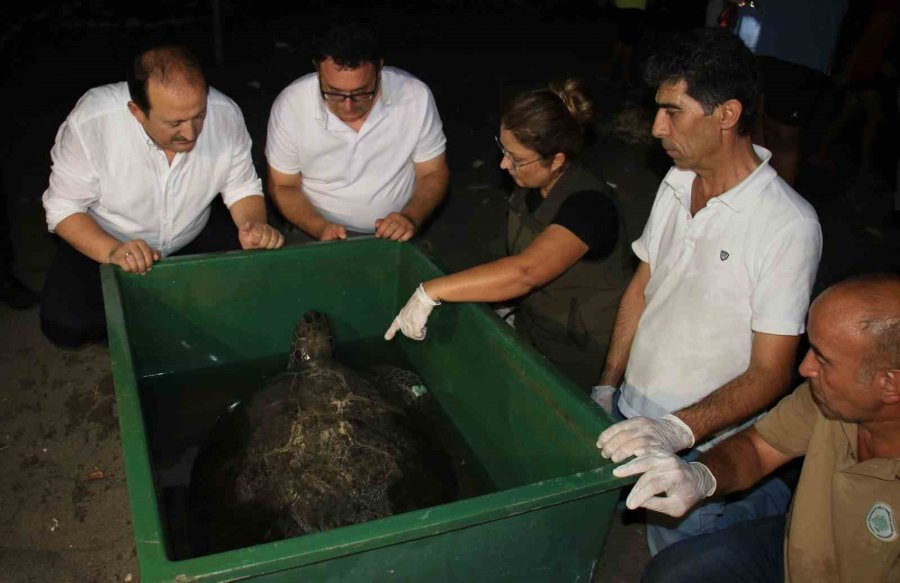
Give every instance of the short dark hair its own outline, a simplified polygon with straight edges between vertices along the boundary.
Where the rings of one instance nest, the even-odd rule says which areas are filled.
[[[683,80],[687,83],[687,93],[701,104],[707,116],[719,105],[734,98],[742,104],[742,113],[737,125],[737,134],[748,135],[752,129],[759,108],[761,97],[761,77],[755,57],[737,36],[723,29],[705,28],[676,34],[664,42],[647,61],[644,72],[645,81],[653,87],[668,83],[676,83]]]
[[[151,79],[164,84],[173,81],[186,80],[191,83],[201,84],[206,87],[206,79],[200,61],[193,52],[181,45],[161,45],[144,50],[134,58],[127,72],[127,82],[131,99],[145,114],[149,114],[150,106],[147,90],[147,83]]]
[[[313,41],[313,60],[316,65],[330,57],[340,68],[355,69],[365,63],[372,63],[377,67],[383,58],[382,48],[376,32],[369,26],[358,22],[351,22],[330,27]]]
[[[551,83],[549,87],[526,92],[515,97],[505,108],[501,116],[501,125],[511,132],[522,145],[542,156],[545,165],[551,165],[552,157],[559,153],[564,153],[567,163],[576,159],[583,148],[585,129],[592,123],[594,115],[593,106],[581,81],[576,79],[568,79],[564,81]]]

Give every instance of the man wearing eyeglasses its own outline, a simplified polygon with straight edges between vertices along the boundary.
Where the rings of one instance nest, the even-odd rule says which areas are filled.
[[[415,235],[445,195],[449,175],[445,154],[445,135],[431,92],[425,84],[402,70],[384,66],[378,39],[369,29],[355,23],[329,29],[318,41],[313,60],[317,72],[303,76],[287,87],[275,101],[270,115],[266,148],[270,194],[284,217],[309,236],[319,240],[345,239],[352,234],[371,234],[383,238],[405,242]],[[289,235],[289,241],[298,242],[303,238]]]

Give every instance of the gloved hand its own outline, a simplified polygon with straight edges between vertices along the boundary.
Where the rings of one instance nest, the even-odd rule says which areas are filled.
[[[592,387],[591,396],[592,400],[602,407],[607,413],[612,413],[613,405],[613,396],[616,390],[615,387],[607,385],[600,385]]]
[[[650,447],[635,459],[613,470],[613,474],[619,478],[643,473],[632,489],[626,500],[626,506],[630,509],[642,507],[676,517],[683,515],[699,501],[710,496],[715,492],[717,485],[715,478],[707,466],[698,462],[686,462],[675,454],[665,450]],[[665,492],[666,497],[657,496]]]
[[[694,436],[690,428],[680,419],[674,415],[668,414],[658,419],[643,417],[635,417],[613,425],[600,434],[596,446],[601,449],[601,454],[615,462],[619,462],[633,455],[639,455],[649,447],[655,447],[671,452],[676,452],[691,447],[694,443]]]
[[[384,336],[385,340],[391,340],[399,329],[407,337],[416,340],[424,340],[427,330],[426,326],[428,318],[434,307],[441,304],[431,299],[420,284],[408,301],[395,318]]]

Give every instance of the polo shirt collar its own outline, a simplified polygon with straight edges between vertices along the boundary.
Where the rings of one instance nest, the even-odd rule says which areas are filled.
[[[741,212],[752,207],[756,200],[761,194],[767,184],[778,175],[769,163],[773,154],[768,150],[758,145],[752,145],[756,154],[762,161],[746,178],[733,188],[714,198],[736,212]],[[666,176],[664,180],[684,208],[690,209],[691,191],[696,172],[673,167]]]
[[[842,472],[877,478],[888,481],[900,479],[900,458],[874,458],[860,462],[858,458],[858,424],[839,421],[841,435],[845,441],[847,452],[856,460],[855,464],[845,468]]]

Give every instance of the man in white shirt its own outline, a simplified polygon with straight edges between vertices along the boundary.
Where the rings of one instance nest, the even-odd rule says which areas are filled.
[[[675,164],[662,182],[642,236],[632,246],[641,262],[621,301],[601,383],[611,390],[625,377],[615,400],[616,412],[628,418],[602,433],[597,443],[604,456],[619,462],[651,444],[676,452],[735,430],[777,399],[788,386],[821,251],[821,231],[814,209],[770,168],[770,151],[752,145],[749,134],[759,101],[759,77],[754,58],[738,38],[723,30],[707,29],[681,35],[659,49],[647,65],[646,78],[657,85],[657,113],[652,130]],[[674,541],[726,526],[731,518],[722,506],[713,509],[701,507],[673,529],[650,524],[647,538],[653,553]],[[774,482],[775,500],[763,499],[760,512],[783,512],[790,496],[785,487]]]
[[[449,176],[441,121],[429,88],[416,78],[396,68],[384,67],[378,40],[370,30],[354,23],[329,29],[318,41],[313,60],[317,72],[301,77],[286,88],[274,102],[269,120],[266,152],[269,176],[269,191],[285,219],[316,240],[346,239],[352,233],[372,234],[383,239],[406,241],[415,235],[446,194]]]
[[[146,274],[159,259],[178,252],[204,252],[233,248],[277,248],[283,244],[283,235],[267,224],[261,183],[254,169],[250,153],[251,141],[238,105],[208,85],[197,58],[181,47],[165,46],[147,50],[135,59],[127,82],[92,88],[81,99],[60,128],[51,155],[53,164],[49,187],[43,197],[49,230],[60,237],[57,255],[47,275],[42,297],[41,324],[45,334],[53,343],[71,348],[104,337],[105,327],[98,264],[115,264],[128,272]],[[231,217],[231,235],[223,240],[221,224],[210,220],[211,204],[220,193]]]

